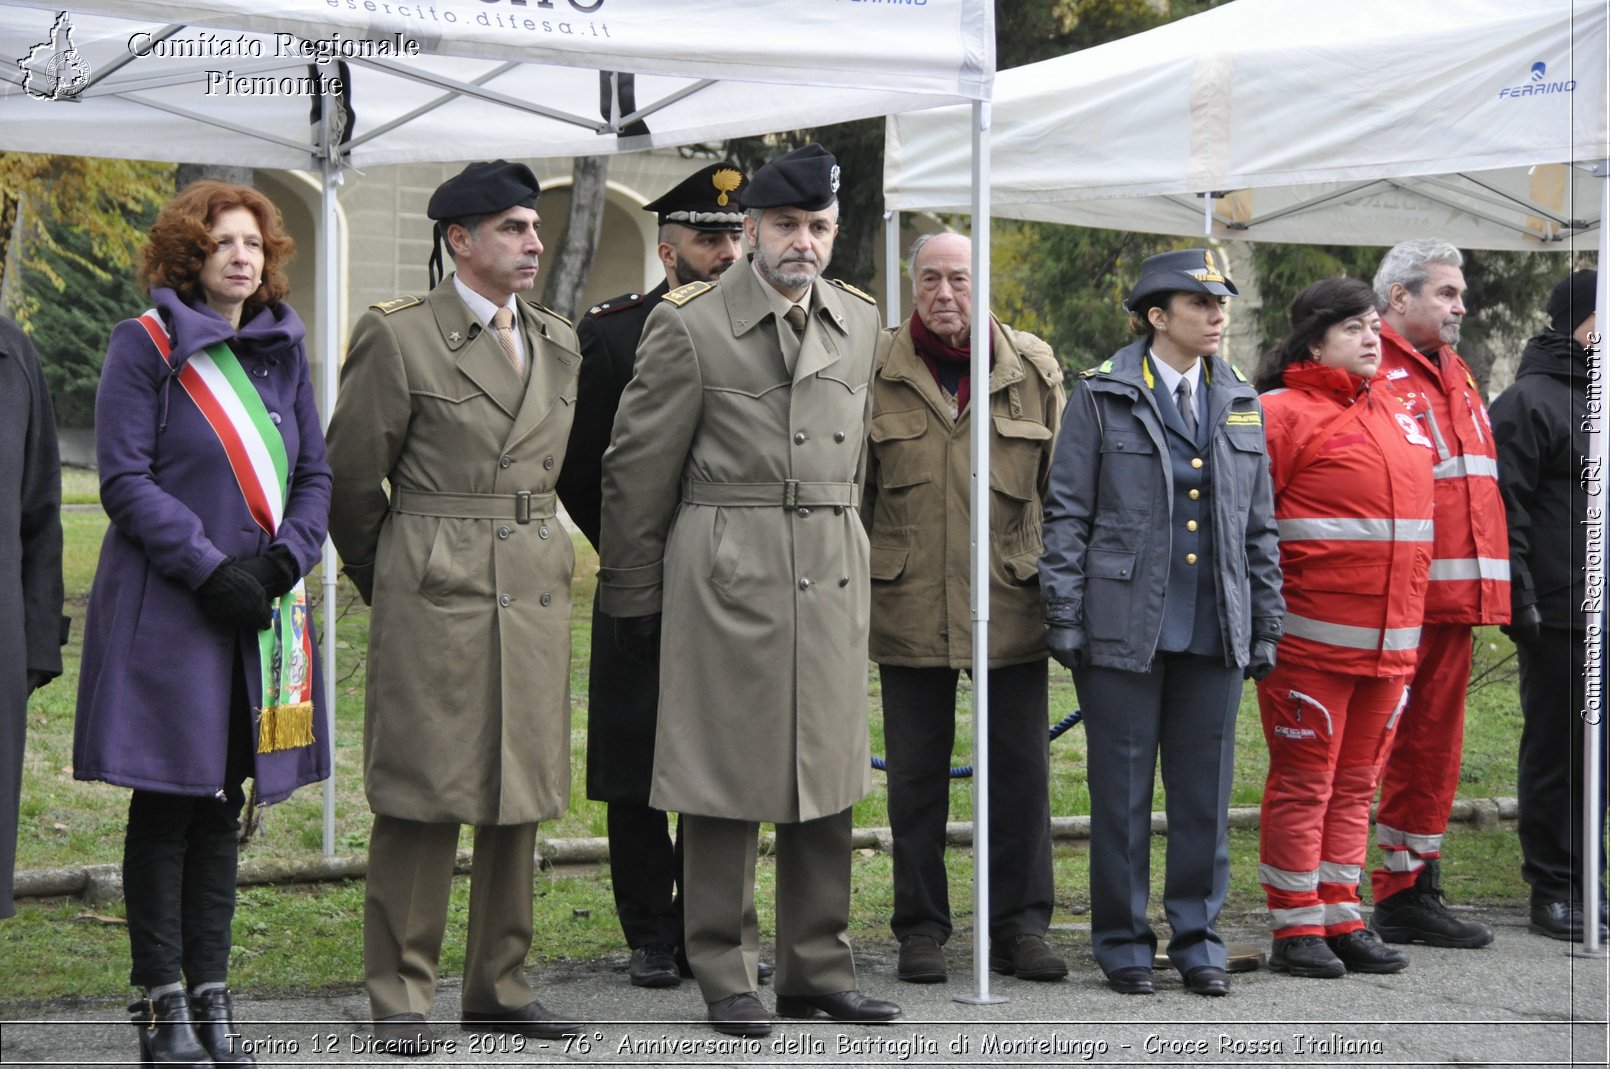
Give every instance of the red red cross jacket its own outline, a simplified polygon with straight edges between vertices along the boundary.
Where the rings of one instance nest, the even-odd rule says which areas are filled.
[[[1280,652],[1281,663],[1307,664],[1344,674],[1371,676],[1408,675],[1415,666],[1433,547],[1433,482],[1430,464],[1431,443],[1411,414],[1378,377],[1368,382],[1341,369],[1306,362],[1286,369],[1283,388],[1262,396],[1287,610]]]
[[[1508,541],[1505,513],[1498,485],[1496,448],[1486,409],[1471,370],[1451,346],[1442,346],[1435,362],[1415,349],[1399,332],[1382,323],[1383,359],[1379,376],[1409,408],[1433,445],[1435,490],[1435,540],[1424,622],[1443,624],[1504,624],[1510,620]]]

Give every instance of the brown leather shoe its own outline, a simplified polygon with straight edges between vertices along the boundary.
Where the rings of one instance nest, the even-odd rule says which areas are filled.
[[[405,1013],[373,1021],[372,1027],[374,1038],[371,1051],[405,1057],[413,1057],[431,1054],[435,1045],[434,1033],[425,1017],[418,1013]]]
[[[463,1012],[461,1026],[463,1031],[512,1033],[538,1039],[557,1039],[581,1034],[581,1027],[578,1023],[562,1020],[545,1008],[539,1001],[535,1000],[518,1010],[492,1013]]]

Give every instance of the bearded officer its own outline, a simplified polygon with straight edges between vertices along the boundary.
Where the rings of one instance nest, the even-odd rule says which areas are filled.
[[[879,319],[870,297],[822,278],[837,231],[838,165],[825,148],[811,144],[757,170],[744,194],[745,234],[755,254],[713,283],[694,283],[669,292],[649,318],[604,462],[600,601],[628,652],[660,663],[661,692],[651,805],[683,814],[686,952],[717,1031],[748,1036],[767,1034],[771,1022],[757,995],[758,939],[753,894],[758,822],[776,824],[777,1013],[882,1023],[900,1014],[899,1007],[859,992],[848,938],[851,807],[869,789],[867,717],[868,544],[857,514]]]
[[[589,676],[587,795],[606,804],[612,887],[618,918],[631,953],[629,980],[638,987],[671,987],[681,981],[682,905],[676,890],[681,880],[681,852],[669,833],[667,814],[648,805],[652,777],[658,688],[658,671],[625,656],[614,639],[611,621],[598,610],[595,598]],[[577,326],[583,356],[575,419],[557,492],[566,509],[594,547],[598,547],[602,460],[623,390],[631,377],[638,343],[650,312],[670,289],[695,282],[713,282],[742,256],[742,211],[738,200],[747,179],[735,165],[723,161],[700,169],[643,209],[657,213],[659,224],[657,252],[665,279],[645,294],[629,293],[595,305]]]
[[[436,190],[427,207],[456,271],[424,297],[402,297],[371,307],[355,327],[328,436],[335,482],[330,530],[347,572],[372,610],[367,667],[364,786],[375,818],[370,847],[364,926],[365,974],[378,1047],[394,1054],[427,1054],[434,1046],[428,1023],[461,825],[475,825],[461,1028],[553,1038],[575,1031],[541,1005],[522,972],[531,937],[536,822],[561,815],[569,794],[569,586],[575,554],[555,515],[555,487],[571,426],[580,358],[575,333],[562,317],[517,296],[534,286],[540,251],[537,181],[528,166],[500,161],[472,164]]]

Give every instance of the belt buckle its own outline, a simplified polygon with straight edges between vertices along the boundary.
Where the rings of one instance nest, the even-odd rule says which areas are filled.
[[[783,508],[792,509],[797,506],[798,500],[799,480],[790,479],[784,481]]]
[[[531,518],[531,503],[532,493],[528,490],[522,490],[515,493],[515,505],[514,514],[515,522],[520,525],[530,524]]]

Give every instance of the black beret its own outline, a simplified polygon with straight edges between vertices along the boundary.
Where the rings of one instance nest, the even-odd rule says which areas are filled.
[[[1597,271],[1589,269],[1576,271],[1554,287],[1547,305],[1547,313],[1550,317],[1552,330],[1570,336],[1587,317],[1595,312],[1597,281]]]
[[[1203,292],[1220,296],[1234,296],[1239,294],[1233,282],[1219,269],[1211,250],[1198,248],[1167,252],[1149,257],[1143,262],[1140,277],[1125,300],[1125,307],[1133,311],[1141,299],[1156,293],[1181,292]]]
[[[742,209],[739,196],[747,184],[747,179],[733,163],[723,162],[710,165],[694,173],[654,201],[643,206],[643,210],[657,212],[659,224],[678,223],[698,230],[713,231],[734,231],[742,229]]]
[[[807,211],[823,210],[835,202],[840,183],[840,169],[834,156],[819,144],[814,143],[769,161],[754,173],[742,197],[744,208],[798,207]]]
[[[431,196],[426,215],[434,221],[446,221],[500,212],[515,206],[534,207],[541,188],[533,172],[527,165],[501,160],[472,162],[460,173],[439,186]]]

